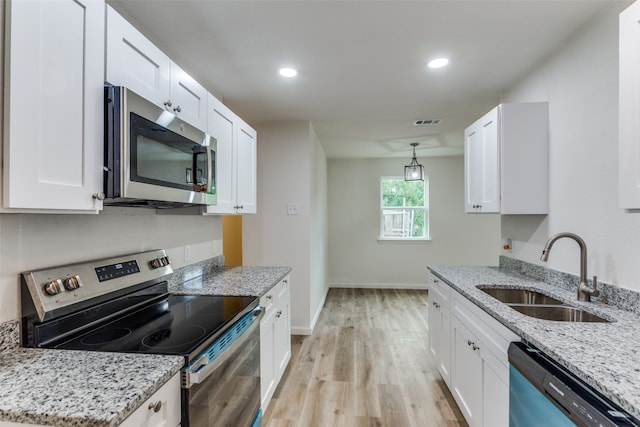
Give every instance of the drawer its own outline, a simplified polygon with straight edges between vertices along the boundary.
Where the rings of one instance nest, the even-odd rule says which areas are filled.
[[[180,384],[180,373],[177,373],[164,385],[159,389],[126,419],[119,427],[175,427],[181,424],[181,407]]]

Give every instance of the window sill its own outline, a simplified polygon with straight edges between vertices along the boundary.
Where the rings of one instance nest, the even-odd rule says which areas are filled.
[[[423,242],[429,242],[433,241],[429,238],[386,238],[378,237],[377,241],[382,243],[387,242],[414,242],[418,243]]]

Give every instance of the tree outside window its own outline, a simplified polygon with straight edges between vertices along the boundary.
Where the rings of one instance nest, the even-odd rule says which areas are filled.
[[[425,181],[405,181],[403,177],[381,177],[380,240],[425,240],[429,238],[428,204],[428,180],[425,176]]]

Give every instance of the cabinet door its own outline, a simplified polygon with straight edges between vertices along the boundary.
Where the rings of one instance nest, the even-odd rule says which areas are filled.
[[[503,364],[490,352],[482,351],[482,365],[483,387],[482,394],[483,406],[482,410],[484,427],[509,427],[509,366]]]
[[[475,336],[454,316],[452,316],[452,394],[465,418],[471,427],[482,426],[482,390],[483,385],[482,370],[482,360],[479,347]]]
[[[180,67],[176,64],[171,62],[170,82],[171,86],[170,91],[171,107],[167,106],[167,110],[175,114],[185,121],[199,129],[207,129],[207,104],[208,94],[205,88],[196,81]]]
[[[257,209],[256,198],[257,188],[257,138],[256,131],[241,120],[239,122],[236,152],[236,165],[237,199],[238,213],[246,214],[249,213],[256,213]]]
[[[619,33],[619,150],[619,207],[629,209],[640,209],[640,151],[640,48],[640,2],[636,2],[620,14]]]
[[[216,139],[216,183],[217,205],[207,206],[207,213],[216,214],[234,214],[235,199],[234,152],[234,137],[237,125],[237,116],[216,98],[209,94],[208,107],[209,112],[208,117],[208,132],[212,137]]]
[[[450,347],[451,337],[451,328],[450,311],[443,302],[442,298],[440,298],[436,291],[430,290],[429,295],[430,302],[429,311],[429,348],[432,358],[436,364],[437,368],[446,384],[450,387],[450,374],[451,352]]]
[[[276,322],[275,309],[270,312],[268,310],[260,325],[260,349],[261,389],[261,405],[263,412],[266,411],[268,405],[276,386],[275,359],[274,341],[275,333],[275,326]]]
[[[11,208],[79,210],[94,211],[100,209],[103,205],[92,196],[102,191],[103,104],[104,42],[104,2],[100,0],[65,0],[57,1],[39,0],[35,1],[13,1],[7,3],[5,95],[7,99],[5,106],[4,168],[3,172],[4,186],[3,199],[4,207]]]
[[[180,373],[174,375],[174,376],[148,399],[123,422],[119,427],[173,427],[179,425],[181,416]],[[161,406],[156,413],[157,405]]]
[[[499,178],[499,139],[498,108],[496,108],[465,130],[465,212],[470,213],[480,212],[485,213],[499,213]]]
[[[106,73],[105,80],[113,85],[124,86],[162,108],[170,101],[170,59],[150,41],[112,8],[107,6],[107,36]]]
[[[290,320],[290,301],[289,280],[287,276],[278,286],[276,320],[274,343],[276,369],[276,378],[278,383],[282,376],[291,357],[291,343]]]

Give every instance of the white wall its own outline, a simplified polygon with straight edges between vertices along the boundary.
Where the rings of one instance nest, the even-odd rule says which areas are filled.
[[[314,130],[311,128],[312,147],[313,153],[311,174],[312,178],[311,197],[312,222],[311,227],[311,285],[310,304],[311,326],[315,325],[322,309],[328,290],[328,282],[327,278],[328,268],[328,226],[327,203],[327,158]]]
[[[306,121],[265,124],[257,127],[258,137],[258,197],[257,214],[243,216],[243,263],[249,265],[280,265],[292,267],[291,280],[291,316],[293,333],[303,334],[310,333],[318,310],[319,299],[324,299],[326,286],[323,241],[326,227],[322,212],[327,209],[324,199],[323,168],[324,154],[318,143],[310,123]],[[287,215],[287,203],[298,203],[299,215]]]
[[[526,261],[543,264],[538,259],[547,237],[557,232],[568,231],[576,233],[585,239],[589,249],[588,275],[598,275],[600,280],[640,291],[640,215],[627,213],[617,207],[618,31],[618,12],[624,7],[618,3],[609,13],[600,17],[558,50],[556,54],[502,96],[504,102],[548,101],[550,108],[550,209],[548,217],[527,217],[505,216],[502,220],[502,235],[515,238],[513,256]],[[579,274],[579,250],[574,242],[564,239],[555,244],[547,265],[553,269]]]
[[[419,158],[429,178],[431,242],[400,242],[378,241],[379,230],[380,176],[401,176],[409,159],[330,159],[328,163],[329,237],[329,281],[331,286],[394,287],[403,286],[424,287],[426,283],[426,266],[439,264],[496,265],[500,251],[500,216],[495,214],[464,214],[463,156]]]
[[[221,247],[221,217],[205,217],[188,215],[156,215],[154,210],[135,208],[107,208],[107,213],[93,215],[0,214],[0,322],[19,318],[19,272],[64,264],[155,249],[167,249],[172,265],[176,268],[222,254]],[[190,260],[185,260],[184,245],[190,245]]]

